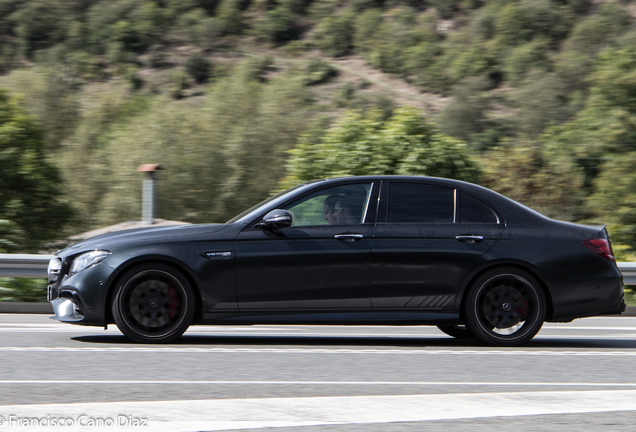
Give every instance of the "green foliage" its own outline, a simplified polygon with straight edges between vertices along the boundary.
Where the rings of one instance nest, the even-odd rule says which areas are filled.
[[[215,80],[205,97],[190,100],[186,103],[173,102],[162,96],[152,99],[148,108],[129,113],[124,120],[122,114],[129,103],[123,93],[93,94],[94,107],[84,114],[75,136],[65,144],[61,157],[69,193],[75,197],[73,203],[86,229],[140,218],[141,176],[135,170],[141,163],[161,163],[165,169],[159,175],[157,217],[192,222],[222,222],[268,196],[283,174],[285,153],[297,141],[297,137],[307,126],[311,101],[301,77],[286,73],[267,81],[259,81],[257,72],[263,64],[262,60],[248,60],[237,65],[229,76]]]
[[[355,15],[352,10],[346,10],[338,15],[325,17],[319,22],[316,33],[315,38],[316,43],[319,48],[328,55],[335,57],[339,57],[349,54],[353,47],[353,43],[354,23]]]
[[[33,118],[27,115],[16,99],[9,96],[6,91],[0,89],[0,173],[0,219],[12,221],[15,225],[7,237],[24,250],[35,250],[42,241],[54,238],[65,223],[69,220],[70,208],[60,201],[60,179],[56,168],[46,161],[42,129],[37,125]]]
[[[17,244],[7,238],[11,237],[15,227],[15,224],[10,221],[4,220],[0,220],[0,253],[6,253],[10,249],[17,249]]]
[[[220,34],[226,35],[231,34],[237,34],[241,32],[244,26],[244,20],[243,13],[241,9],[241,0],[221,0],[216,10],[216,17],[218,20]]]
[[[468,154],[465,144],[438,132],[422,118],[416,110],[409,108],[401,108],[396,110],[391,118],[384,120],[380,111],[372,111],[365,115],[355,111],[348,112],[339,119],[319,138],[304,136],[290,153],[287,168],[287,176],[280,187],[288,187],[299,182],[328,177],[377,174],[426,175],[460,179],[470,181],[476,181],[478,177],[478,170]]]
[[[526,77],[512,93],[510,98],[513,106],[518,110],[516,117],[517,130],[532,137],[537,137],[541,135],[548,124],[561,124],[572,116],[577,107],[567,100],[566,86],[563,81],[558,75],[539,70],[534,70],[529,72]]]
[[[548,41],[540,38],[525,44],[515,47],[505,59],[503,67],[506,76],[513,85],[518,85],[524,78],[529,70],[534,69],[549,70],[551,65],[547,55]]]
[[[583,195],[582,188],[584,179],[581,169],[575,165],[575,161],[567,152],[557,147],[545,146],[533,141],[508,140],[485,153],[480,159],[480,166],[483,170],[482,184],[507,196],[557,219],[575,221],[579,216],[578,211]]]
[[[560,40],[568,34],[572,21],[566,9],[559,8],[557,4],[550,0],[523,0],[516,2],[508,2],[496,12],[493,23],[495,36],[503,45],[510,46],[526,43],[538,36],[547,37],[552,40]]]
[[[207,47],[211,46],[214,39],[219,36],[220,32],[218,19],[213,17],[208,16],[206,10],[202,8],[195,8],[180,16],[178,20],[177,27],[183,30],[187,35],[187,41],[198,46]]]
[[[39,278],[0,278],[0,301],[5,302],[46,302],[47,293],[46,295],[47,280]]]
[[[53,151],[58,148],[62,141],[70,135],[75,127],[78,108],[77,92],[73,82],[72,75],[68,74],[64,69],[51,66],[43,66],[27,69],[20,69],[13,72],[7,77],[8,83],[12,89],[17,89],[23,97],[23,104],[29,114],[36,118],[44,133],[44,139],[42,144],[48,150]]]
[[[35,49],[50,46],[64,39],[70,12],[67,2],[63,0],[32,0],[24,3],[23,7],[15,12],[15,16],[16,32],[20,37],[24,45],[25,54],[29,56]]]
[[[486,124],[486,115],[490,102],[484,92],[487,88],[489,83],[486,79],[477,77],[466,79],[456,86],[454,90],[455,98],[444,108],[439,117],[439,121],[440,127],[443,132],[463,140],[469,140],[471,135],[482,132]]]
[[[382,13],[380,9],[376,8],[366,10],[355,18],[354,27],[354,44],[359,52],[363,52],[367,53],[372,51],[376,34],[382,23]]]
[[[566,146],[579,157],[592,158],[598,167],[602,157],[612,156],[636,150],[636,49],[630,47],[619,49],[608,49],[599,56],[594,72],[587,78],[590,88],[588,97],[582,110],[578,112],[571,122],[561,127],[552,130],[549,139]]]
[[[436,10],[442,19],[447,19],[451,18],[456,11],[461,0],[430,0],[430,3]]]
[[[141,89],[144,85],[144,81],[138,73],[137,68],[129,68],[125,75],[126,80],[129,82],[131,91],[135,92],[136,91]]]
[[[345,83],[338,91],[335,97],[334,102],[338,108],[347,107],[354,98],[355,90],[351,83]]]
[[[122,0],[115,0],[111,2],[95,2],[87,12],[88,23],[86,39],[92,51],[98,53],[104,53],[109,49],[111,58],[115,58],[117,50],[124,51],[141,52],[150,46],[159,33],[164,23],[164,17],[162,11],[156,3],[150,1]]]
[[[636,178],[634,174],[636,167],[636,152],[629,152],[608,161],[601,167],[601,171],[595,182],[594,193],[587,198],[589,214],[592,221],[601,221],[612,225],[611,230],[613,241],[629,246],[632,253],[636,250],[636,199],[634,192],[636,185]]]
[[[212,70],[212,63],[206,58],[199,53],[195,53],[188,58],[185,65],[185,70],[196,82],[200,84],[206,82],[208,79]]]
[[[352,140],[351,149],[373,139],[370,148],[389,146],[385,159],[372,159],[375,167],[394,164],[393,147],[400,149],[402,141],[387,138],[386,128],[398,129],[396,104],[402,99],[401,89],[362,85],[348,73],[341,79],[335,67],[315,56],[363,56],[369,65],[418,87],[423,91],[440,93],[448,98],[428,94],[421,96],[445,133],[464,140],[489,168],[487,182],[553,215],[574,219],[596,218],[626,224],[625,232],[618,228],[624,248],[636,247],[631,222],[621,215],[633,211],[627,201],[616,217],[596,211],[587,196],[613,195],[610,170],[621,167],[619,158],[636,151],[636,27],[628,1],[556,0],[312,0],[0,0],[0,82],[24,96],[20,113],[33,116],[23,134],[36,129],[43,149],[37,158],[44,165],[53,160],[65,175],[57,190],[68,191],[79,214],[72,231],[138,217],[139,179],[134,164],[157,161],[165,164],[160,195],[163,217],[196,221],[222,220],[266,195],[279,183],[287,150],[296,143],[320,147],[336,134],[337,126],[313,121],[312,97],[329,120],[342,108],[382,112],[359,117],[360,139]],[[17,220],[15,202],[0,200],[0,231],[0,248],[8,249],[27,238],[24,223]],[[405,172],[460,175],[432,163],[437,155],[421,149],[404,156],[401,168]],[[465,145],[431,130],[413,145],[437,149],[443,162],[456,143],[469,161]],[[270,56],[240,61],[235,51],[258,53],[265,49]],[[549,185],[559,185],[573,198],[559,209],[557,188]],[[213,74],[214,84],[187,90],[196,82],[203,83]],[[279,58],[287,55],[314,61],[293,63]],[[214,71],[204,62],[214,58]],[[357,167],[355,159],[342,159]],[[189,52],[203,53],[187,59]]]
[[[293,16],[289,10],[279,7],[266,12],[262,20],[261,20],[255,25],[254,29],[256,36],[261,40],[273,44],[277,44],[291,39],[295,36]]]
[[[335,68],[326,62],[319,60],[314,60],[309,63],[304,69],[305,75],[305,83],[308,85],[315,85],[324,83],[337,76],[339,72]]]
[[[630,15],[628,10],[622,5],[617,2],[607,2],[602,5],[598,13],[586,17],[575,25],[564,45],[565,50],[574,50],[585,53],[589,55],[594,55],[604,48],[612,44],[615,38],[620,35],[628,29],[630,22]]]

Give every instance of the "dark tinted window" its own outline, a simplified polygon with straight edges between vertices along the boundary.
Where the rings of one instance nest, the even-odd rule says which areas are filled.
[[[461,223],[497,223],[498,219],[493,210],[481,202],[461,192],[459,194],[458,217],[457,221]]]
[[[388,222],[445,222],[452,223],[454,212],[454,190],[438,186],[414,183],[391,183],[389,190],[389,203]]]

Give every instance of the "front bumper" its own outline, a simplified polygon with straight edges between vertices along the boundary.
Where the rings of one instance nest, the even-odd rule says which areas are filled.
[[[79,322],[85,319],[84,315],[81,312],[78,305],[70,299],[62,298],[57,298],[50,301],[53,307],[56,319],[62,322]]]
[[[47,299],[52,305],[56,319],[62,322],[84,325],[104,326],[107,322],[106,309],[109,282],[114,272],[113,268],[102,262],[72,276],[63,276],[54,284],[50,284],[47,289]]]

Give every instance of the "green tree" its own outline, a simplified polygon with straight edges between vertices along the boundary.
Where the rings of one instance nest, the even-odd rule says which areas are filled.
[[[302,138],[294,149],[290,151],[290,157],[287,164],[287,176],[281,187],[287,187],[300,182],[325,177],[379,174],[394,175],[423,175],[453,178],[469,181],[477,181],[479,173],[476,166],[470,158],[466,146],[462,142],[440,133],[421,117],[414,108],[401,108],[396,110],[391,118],[384,120],[381,111],[370,111],[366,116],[356,111],[347,112],[317,139],[306,136]]]
[[[71,213],[69,206],[60,201],[60,179],[56,168],[46,161],[42,129],[37,124],[32,117],[28,116],[15,98],[10,97],[6,91],[0,89],[0,219],[11,221],[16,225],[5,237],[17,244],[21,250],[35,251],[41,242],[52,239],[59,235],[61,229],[69,219]]]
[[[568,99],[567,87],[559,75],[539,70],[532,70],[527,73],[527,77],[511,93],[510,98],[512,105],[516,110],[515,121],[518,131],[533,137],[539,137],[543,132],[546,126],[550,124],[561,124],[571,118],[579,106]]]
[[[618,49],[609,49],[602,52],[597,59],[595,70],[586,78],[590,86],[589,95],[582,110],[578,112],[571,122],[551,130],[546,139],[559,143],[581,158],[590,158],[596,160],[597,167],[604,158],[636,150],[636,49],[632,47]]]
[[[267,11],[259,22],[255,26],[254,31],[257,37],[261,40],[275,45],[289,40],[294,38],[295,34],[294,23],[294,18],[291,12],[287,8],[279,7],[274,9]]]
[[[241,0],[221,0],[216,9],[216,18],[218,18],[220,33],[227,35],[228,34],[238,34],[243,30],[244,18],[241,8]]]
[[[582,189],[584,179],[582,171],[568,152],[556,146],[545,146],[538,142],[521,139],[509,139],[480,156],[480,164],[483,168],[482,184],[507,196],[557,219],[575,221],[580,217],[580,206],[584,195]]]
[[[190,222],[223,222],[268,196],[283,175],[286,151],[292,147],[307,126],[307,119],[311,117],[311,99],[301,75],[285,73],[265,81],[259,79],[258,62],[250,59],[235,66],[228,77],[218,78],[209,88],[204,97],[188,99],[187,103],[171,100],[166,96],[146,98],[146,103],[134,103],[123,93],[93,94],[93,104],[100,105],[84,115],[74,137],[65,143],[60,157],[70,194],[77,198],[73,201],[83,230],[130,220],[138,220],[140,216],[141,176],[135,170],[141,163],[160,163],[165,169],[159,173],[158,188],[157,217]]]
[[[185,65],[186,72],[193,77],[196,82],[200,84],[206,82],[209,78],[210,74],[212,70],[212,63],[207,59],[199,53],[195,53],[188,58]]]
[[[14,70],[7,78],[7,82],[10,87],[20,92],[23,98],[22,103],[28,113],[36,118],[44,133],[45,146],[47,151],[56,151],[64,140],[73,133],[78,112],[79,104],[77,100],[77,90],[74,86],[74,76],[66,66],[59,65],[39,65],[29,68]]]
[[[487,125],[486,118],[487,111],[491,102],[485,92],[489,84],[486,79],[479,77],[472,77],[464,80],[454,87],[454,97],[452,101],[446,105],[440,114],[438,121],[443,132],[463,140],[469,140],[471,135],[482,132]]]
[[[335,16],[329,16],[322,19],[318,25],[315,36],[318,47],[329,56],[338,57],[349,54],[353,48],[354,26],[355,15],[352,10],[347,10]]]
[[[636,197],[634,193],[636,186],[636,152],[629,152],[608,161],[601,167],[600,173],[594,182],[594,193],[589,196],[586,201],[590,222],[596,223],[609,224],[613,240],[617,245],[626,246],[633,252],[636,248]]]

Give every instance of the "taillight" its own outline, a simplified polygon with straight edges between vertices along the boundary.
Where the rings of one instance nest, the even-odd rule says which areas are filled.
[[[611,244],[609,240],[601,238],[594,239],[588,239],[582,242],[584,246],[585,246],[592,251],[606,259],[611,261],[616,262]]]

